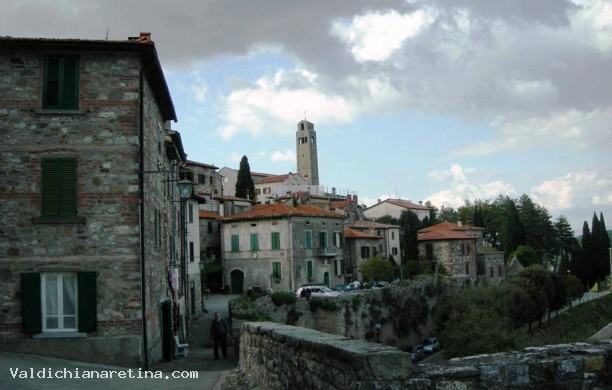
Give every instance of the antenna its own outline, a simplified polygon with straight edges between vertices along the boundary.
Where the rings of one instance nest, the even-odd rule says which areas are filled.
[[[106,40],[108,40],[109,30],[108,26],[106,29]]]
[[[307,120],[306,117],[306,111],[304,111],[304,120],[306,121]]]

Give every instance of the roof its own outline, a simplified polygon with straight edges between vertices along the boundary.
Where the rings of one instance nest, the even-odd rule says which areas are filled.
[[[28,38],[0,37],[0,49],[5,50],[13,50],[64,51],[86,50],[93,51],[111,51],[136,52],[140,55],[144,72],[150,84],[161,113],[164,119],[178,121],[172,100],[154,44],[150,37],[150,33],[140,33],[140,37],[126,40],[97,40],[42,38]]]
[[[330,202],[330,206],[334,208],[341,209],[343,209],[348,206],[350,202],[345,200],[343,201],[334,201]]]
[[[201,167],[206,168],[214,169],[215,170],[220,169],[214,165],[197,162],[190,160],[188,160],[186,161],[187,165],[192,165]]]
[[[380,229],[399,228],[399,226],[395,225],[384,224],[371,221],[359,220],[352,222],[351,228],[361,228],[376,229]]]
[[[216,195],[215,194],[214,199],[220,200],[237,201],[249,202],[254,203],[254,201],[249,199],[241,198],[233,196],[225,195]]]
[[[204,210],[199,210],[199,218],[208,219],[217,219],[217,220],[221,219],[221,216],[218,214],[210,211]]]
[[[283,182],[289,178],[289,174],[285,174],[283,175],[265,176],[260,179],[259,179],[254,183],[257,184],[268,183],[279,182]]]
[[[430,208],[425,206],[421,204],[416,204],[409,201],[398,199],[394,199],[390,198],[385,200],[384,200],[372,206],[368,207],[368,209],[370,209],[379,205],[382,203],[387,203],[391,204],[407,209],[430,210]]]
[[[382,239],[382,237],[377,235],[366,233],[350,228],[346,227],[345,229],[344,227],[344,237],[348,239],[356,239],[360,238],[369,239]]]
[[[256,205],[251,211],[235,214],[224,218],[225,221],[264,219],[271,219],[295,217],[322,217],[338,219],[344,219],[344,217],[335,213],[326,211],[319,208],[307,205],[299,205],[296,207],[281,203],[274,203],[276,204],[264,205]]]
[[[458,231],[484,231],[485,229],[481,227],[474,226],[468,225],[461,225],[457,223],[449,222],[446,221],[441,223],[425,228],[419,230],[418,233],[423,233],[441,230]]]
[[[441,241],[444,240],[466,240],[468,239],[476,241],[477,237],[468,235],[463,233],[454,231],[446,230],[438,230],[436,231],[430,232],[418,235],[418,241],[433,241],[437,240]]]

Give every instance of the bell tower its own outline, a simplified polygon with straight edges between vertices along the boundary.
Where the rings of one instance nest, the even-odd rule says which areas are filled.
[[[317,154],[317,145],[316,134],[313,123],[309,122],[305,119],[298,123],[298,129],[296,133],[297,170],[297,173],[307,180],[309,184],[315,185],[319,185],[318,161]]]

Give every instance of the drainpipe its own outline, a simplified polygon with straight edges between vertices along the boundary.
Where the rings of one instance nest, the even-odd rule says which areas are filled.
[[[139,208],[140,254],[141,288],[142,327],[143,337],[143,344],[144,370],[149,370],[148,351],[148,334],[146,320],[146,284],[145,255],[145,218],[144,179],[144,111],[144,95],[143,90],[144,86],[143,77],[144,77],[142,68],[139,74],[139,135],[140,139],[139,146]]]

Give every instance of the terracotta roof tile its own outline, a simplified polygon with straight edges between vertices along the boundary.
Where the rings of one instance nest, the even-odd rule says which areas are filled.
[[[393,228],[393,227],[397,228],[400,226],[394,225],[384,224],[371,221],[359,220],[353,222],[351,227],[354,228],[358,228],[379,229],[384,229]]]
[[[199,216],[200,218],[209,219],[217,219],[217,220],[221,219],[221,216],[218,214],[210,211],[204,210],[199,210]]]
[[[476,240],[478,237],[468,235],[460,232],[447,230],[438,230],[418,235],[418,241],[423,241],[446,240],[468,240],[466,239]]]
[[[446,221],[423,229],[421,229],[417,232],[421,233],[425,233],[429,232],[442,230],[457,231],[483,231],[486,229],[479,227],[468,225],[460,225],[456,223]]]
[[[357,238],[377,239],[382,239],[382,237],[377,235],[361,232],[361,231],[350,228],[346,227],[348,228],[344,228],[344,237],[348,239],[354,239],[352,238],[359,239]]]
[[[264,177],[255,181],[255,184],[273,183],[278,182],[282,182],[286,180],[290,176],[287,174],[283,175],[268,176]]]
[[[383,201],[392,204],[408,209],[430,210],[430,208],[425,206],[421,204],[416,204],[409,201],[404,200],[400,199],[394,199],[390,198]]]

